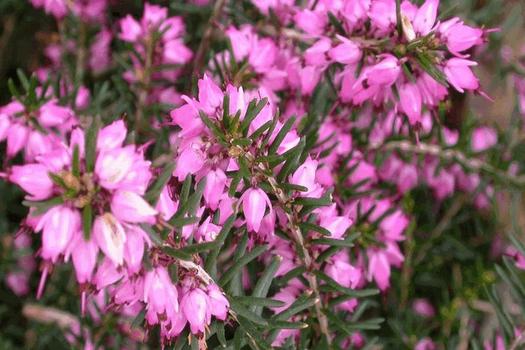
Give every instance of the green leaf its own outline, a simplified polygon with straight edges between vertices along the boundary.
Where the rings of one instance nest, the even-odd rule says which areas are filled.
[[[182,248],[178,251],[182,251],[184,253],[191,254],[195,254],[207,251],[209,251],[215,248],[217,243],[214,241],[210,242],[207,242],[189,245]]]
[[[303,329],[308,328],[308,324],[301,322],[295,322],[283,321],[275,320],[269,322],[270,328],[281,329]]]
[[[53,207],[64,203],[64,201],[62,197],[53,197],[53,198],[43,201],[30,201],[26,200],[22,202],[23,205],[29,207],[33,207],[36,209],[35,210],[32,214],[32,216],[38,216],[44,213]]]
[[[253,306],[270,307],[268,308],[276,307],[280,307],[284,305],[284,302],[277,300],[267,298],[263,297],[245,296],[234,296],[233,299],[238,302],[248,306],[253,305]]]
[[[295,117],[290,117],[285,123],[279,131],[273,142],[270,146],[268,153],[270,155],[274,154],[277,152],[278,148],[294,124],[296,119]]]
[[[178,259],[183,260],[190,261],[192,260],[192,256],[189,254],[184,252],[179,249],[175,249],[171,247],[162,247],[163,252],[167,253],[166,254]]]
[[[260,316],[252,312],[242,304],[231,297],[229,301],[230,303],[230,308],[237,314],[258,325],[265,326],[269,325],[268,324],[267,320],[266,320]]]
[[[268,98],[266,97],[257,102],[254,98],[249,104],[244,118],[241,124],[241,130],[244,136],[246,136],[249,128],[252,122],[259,114],[262,110],[268,103]]]
[[[379,294],[379,290],[375,289],[364,289],[356,290],[348,288],[342,286],[330,277],[320,270],[317,270],[312,273],[317,277],[327,283],[319,288],[324,291],[339,292],[346,295],[358,298],[371,296]]]
[[[97,141],[98,133],[100,125],[98,118],[93,118],[89,127],[86,132],[85,139],[85,153],[86,171],[91,174],[94,170],[96,154]]]
[[[203,111],[199,111],[199,115],[201,119],[203,122],[214,135],[221,144],[225,146],[228,146],[226,140],[226,139],[224,134],[216,124],[208,118],[208,117]]]
[[[85,206],[84,207],[82,211],[82,217],[83,237],[87,242],[90,238],[92,229],[93,219],[93,215],[92,206],[89,204]]]
[[[152,241],[155,245],[160,246],[163,242],[163,241],[159,235],[150,225],[143,223],[138,225],[148,234],[148,235]]]
[[[263,298],[267,296],[269,290],[273,280],[273,278],[280,265],[282,258],[281,256],[274,256],[269,264],[263,272],[256,284],[253,290],[252,295],[254,297],[258,297]],[[256,305],[255,305],[249,309],[260,316],[262,308]]]
[[[325,236],[331,236],[331,232],[327,229],[318,225],[308,222],[302,222],[298,224],[301,230],[301,231],[305,233],[309,231],[314,231],[319,233]]]
[[[262,246],[257,246],[251,251],[247,253],[234,263],[232,267],[223,275],[219,281],[220,286],[225,286],[234,276],[236,273],[240,272],[243,267],[259,256],[263,253],[269,248],[266,244]]]
[[[78,178],[80,175],[80,169],[79,148],[78,144],[75,144],[73,151],[72,164],[72,174],[76,177]]]
[[[344,36],[346,36],[346,32],[342,24],[333,13],[329,11],[328,14],[330,24],[335,28],[338,33]]]
[[[311,241],[312,244],[321,245],[326,245],[338,247],[347,247],[349,248],[354,246],[353,242],[356,238],[360,236],[360,234],[359,233],[355,233],[343,239],[338,239],[324,238],[316,239]]]
[[[171,179],[173,171],[175,168],[175,163],[171,162],[165,165],[162,171],[155,182],[152,185],[148,191],[145,195],[145,199],[152,205],[155,205],[159,197],[162,190],[169,180]]]
[[[416,59],[420,67],[435,80],[442,85],[448,88],[448,85],[446,77],[442,71],[433,63],[431,58],[428,53],[424,52],[418,52],[416,55]]]

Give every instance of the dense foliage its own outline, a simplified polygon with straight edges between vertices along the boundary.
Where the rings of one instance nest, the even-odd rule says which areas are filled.
[[[524,29],[521,1],[371,0],[218,0],[214,1],[2,0],[0,4],[0,156],[2,160],[0,187],[0,348],[50,348],[119,349],[123,348],[336,349],[518,349],[525,346],[525,249],[521,200],[524,176],[525,57],[519,33]]]

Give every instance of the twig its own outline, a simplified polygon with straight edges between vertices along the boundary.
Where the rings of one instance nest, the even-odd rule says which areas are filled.
[[[519,336],[519,337],[514,340],[509,349],[510,350],[517,350],[519,346],[525,344],[525,332],[522,332]]]
[[[213,10],[208,23],[202,39],[197,50],[194,61],[193,70],[193,76],[200,76],[200,72],[201,68],[204,63],[205,54],[208,49],[213,31],[213,26],[215,22],[219,19],[221,15],[226,1],[224,0],[216,0]]]
[[[473,158],[469,158],[463,153],[457,150],[449,149],[444,149],[437,145],[428,144],[424,143],[414,144],[409,141],[393,141],[379,144],[373,144],[368,148],[371,150],[380,150],[385,151],[392,150],[396,150],[418,154],[435,156],[447,161],[455,161],[464,167],[472,171],[479,172],[484,172],[495,177],[500,181],[516,187],[525,188],[525,176],[514,176],[504,171],[497,169],[491,165],[479,159]]]
[[[306,268],[306,279],[318,302],[315,303],[315,309],[321,332],[326,338],[328,344],[331,345],[331,339],[328,324],[328,320],[322,309],[322,302],[316,277],[311,272],[314,268],[314,262],[306,246],[300,229],[298,225],[299,219],[291,214],[284,210],[285,214],[287,218],[292,239],[301,250],[301,254],[300,255],[303,263]],[[289,201],[285,194],[279,187],[275,178],[267,175],[269,170],[260,162],[257,166],[267,180],[280,203],[284,208]],[[250,154],[246,154],[247,158],[252,162],[254,162],[253,158]]]
[[[25,304],[22,310],[22,314],[27,318],[41,323],[48,324],[54,324],[58,325],[62,329],[69,329],[73,328],[79,324],[78,319],[73,315],[65,311],[50,307],[47,307],[35,304]]]
[[[435,239],[439,238],[443,232],[447,229],[451,221],[457,214],[461,209],[468,199],[467,195],[463,194],[455,201],[445,213],[439,222],[430,234],[426,242],[419,250],[419,252],[415,260],[415,267],[425,258],[426,254],[433,244]]]
[[[146,41],[146,54],[144,67],[141,82],[140,90],[138,98],[137,109],[135,119],[135,137],[137,137],[140,132],[144,113],[144,109],[146,105],[150,87],[151,83],[151,72],[153,60],[153,56],[156,43],[155,37],[151,34]]]

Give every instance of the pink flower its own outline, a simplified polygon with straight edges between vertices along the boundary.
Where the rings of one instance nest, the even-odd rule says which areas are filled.
[[[421,95],[419,89],[417,85],[413,83],[406,83],[401,86],[399,90],[400,100],[400,104],[401,108],[406,114],[411,125],[415,125],[421,121],[421,116],[422,100]]]
[[[97,244],[107,257],[117,265],[122,265],[124,254],[124,245],[126,241],[126,235],[122,226],[114,216],[110,213],[105,213],[95,219],[93,227],[93,234]]]
[[[383,291],[389,288],[390,270],[390,264],[388,260],[387,256],[383,251],[379,250],[367,250],[368,256],[368,280],[374,279],[379,288]]]
[[[54,185],[49,176],[49,170],[44,165],[38,164],[28,164],[21,166],[13,166],[9,180],[20,186],[20,187],[30,195],[29,199],[34,200],[42,200],[50,197],[53,191]]]
[[[193,334],[204,333],[206,325],[210,323],[211,315],[209,305],[209,299],[207,294],[198,287],[187,292],[181,299],[181,310],[184,314],[190,325],[191,331]]]
[[[483,29],[475,28],[465,25],[459,18],[456,17],[444,22],[439,26],[439,30],[445,39],[448,49],[453,53],[457,55],[460,53],[469,49],[475,45],[479,45],[482,43]]]
[[[421,299],[415,299],[413,303],[412,307],[415,313],[423,317],[432,317],[436,314],[435,313],[434,307],[430,304],[428,300],[423,298],[419,298]]]
[[[210,284],[207,291],[210,311],[212,315],[221,320],[226,320],[229,307],[229,303],[224,295],[217,285],[213,284]]]
[[[71,252],[72,259],[75,270],[76,275],[78,283],[85,283],[90,281],[97,262],[98,248],[93,239],[87,241],[83,238],[81,234],[78,234],[76,241],[73,245]]]
[[[338,35],[337,36],[341,41],[342,43],[333,48],[329,52],[329,56],[335,61],[339,63],[346,64],[355,64],[361,59],[362,55],[361,48],[360,50],[359,46],[350,40]]]
[[[45,259],[56,262],[60,254],[64,253],[73,236],[80,230],[80,213],[76,210],[60,205],[49,210],[43,215],[34,231],[38,231],[42,230],[42,249],[41,256]]]
[[[477,90],[479,87],[479,82],[473,73],[470,67],[478,65],[476,62],[460,58],[452,58],[447,61],[444,70],[444,72],[448,80],[453,87],[460,92],[463,93],[465,89],[468,90]]]
[[[205,188],[203,194],[205,200],[210,208],[210,209],[215,210],[218,208],[219,201],[222,196],[227,179],[226,174],[220,169],[216,169],[209,172],[206,177],[206,183]]]
[[[155,215],[157,215],[157,211],[150,206],[141,196],[134,192],[121,190],[117,190],[114,194],[111,203],[111,210],[117,219],[124,222],[135,223],[147,222],[152,223],[155,221]]]
[[[259,232],[260,225],[263,218],[265,214],[267,205],[271,212],[272,208],[271,203],[267,195],[264,191],[259,188],[250,188],[245,191],[241,198],[244,215],[246,219],[246,224],[249,231]]]
[[[98,155],[95,166],[95,173],[98,177],[99,183],[105,188],[110,190],[119,188],[122,182],[130,172],[134,162],[134,146],[127,146],[123,148],[117,148],[103,151]]]
[[[471,149],[475,152],[482,152],[492,147],[497,143],[498,139],[497,132],[493,128],[487,127],[478,127],[473,131],[471,141]]]
[[[174,320],[179,312],[178,294],[177,289],[173,284],[166,269],[163,267],[156,267],[156,268],[146,273],[144,281],[144,303],[146,303],[146,308],[147,312],[146,319],[149,321],[155,320],[157,322],[148,322],[151,324],[158,322],[158,315],[166,314],[169,320]]]
[[[436,20],[438,7],[439,5],[439,0],[426,0],[424,4],[418,9],[412,24],[415,31],[422,36],[428,34],[431,30]]]

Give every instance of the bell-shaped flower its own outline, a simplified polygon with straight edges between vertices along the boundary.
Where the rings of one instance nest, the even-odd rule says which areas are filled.
[[[401,108],[407,116],[409,121],[410,125],[415,125],[421,121],[422,98],[419,89],[417,85],[413,83],[406,83],[401,86],[399,90],[400,100],[400,104]]]
[[[98,177],[98,180],[101,186],[107,189],[115,189],[119,187],[121,181],[125,179],[133,165],[135,157],[135,150],[133,146],[127,146],[123,148],[118,148],[102,152],[98,155],[95,166],[95,172]]]
[[[211,317],[208,295],[202,290],[198,288],[189,290],[182,298],[180,304],[181,310],[190,324],[191,331],[193,334],[204,333],[206,324],[209,324]]]
[[[271,203],[266,193],[262,189],[258,188],[249,188],[242,196],[242,205],[247,227],[249,231],[258,232],[267,207],[272,210]]]
[[[126,240],[126,235],[122,226],[118,220],[110,213],[105,213],[95,219],[93,227],[93,234],[97,244],[107,257],[117,265],[122,265],[124,256],[124,247]]]
[[[439,0],[426,0],[424,4],[418,9],[412,23],[415,32],[423,36],[427,35],[432,29],[436,21],[439,4]]]
[[[465,59],[459,58],[452,58],[447,61],[444,70],[447,79],[453,87],[457,90],[462,93],[466,90],[477,90],[479,87],[479,81],[471,70],[470,66],[475,66],[478,64],[476,62]]]
[[[87,240],[84,239],[81,234],[77,234],[77,238],[72,247],[71,251],[71,255],[74,267],[77,280],[80,283],[85,283],[90,281],[97,263],[98,247],[93,239]]]
[[[9,180],[18,185],[30,195],[29,199],[34,200],[42,200],[50,197],[53,191],[53,183],[48,174],[49,170],[44,165],[38,164],[28,164],[21,166],[13,166],[9,178]]]
[[[122,19],[121,19],[119,23],[120,25],[120,29],[119,38],[124,41],[131,42],[136,42],[143,34],[141,25],[129,14]]]
[[[360,48],[357,44],[350,40],[337,34],[337,38],[342,41],[340,44],[330,50],[328,54],[333,61],[343,64],[354,64],[358,62],[362,57],[362,53]]]
[[[224,188],[227,180],[227,178],[223,170],[219,169],[215,169],[208,172],[206,176],[206,182],[203,194],[205,200],[210,209],[215,210],[218,208],[219,201],[222,196],[224,192]]]
[[[229,302],[220,289],[216,284],[210,284],[207,289],[209,308],[212,315],[221,320],[226,320],[229,307]]]
[[[98,134],[97,139],[97,149],[100,151],[106,151],[117,148],[122,147],[124,141],[126,137],[127,131],[126,127],[123,120],[117,120],[101,129]]]
[[[146,304],[147,314],[158,315],[166,314],[169,319],[173,318],[179,311],[178,294],[177,289],[173,284],[166,269],[166,268],[159,266],[147,273],[144,282],[144,301]]]
[[[157,211],[153,208],[139,195],[131,191],[117,190],[113,195],[111,202],[111,211],[118,220],[130,223],[140,223],[145,222],[152,223],[154,222]]]
[[[60,254],[64,253],[68,245],[71,241],[73,237],[80,229],[80,224],[81,220],[79,211],[62,205],[51,208],[43,215],[35,230],[36,231],[42,230],[42,249],[41,256],[45,259],[56,262]]]

